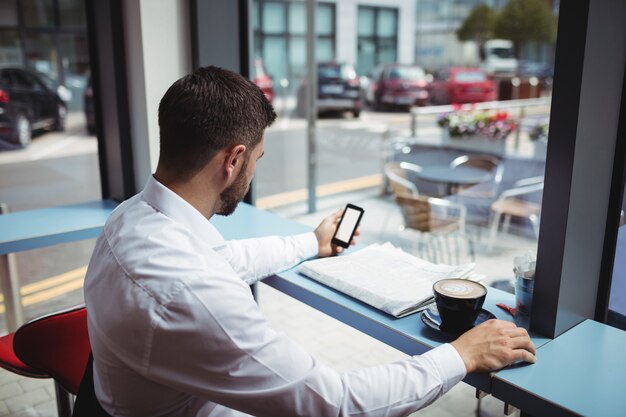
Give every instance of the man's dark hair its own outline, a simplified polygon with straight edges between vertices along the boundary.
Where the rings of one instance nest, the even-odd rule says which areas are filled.
[[[277,118],[273,108],[260,89],[249,80],[240,75],[218,67],[208,66],[197,70],[175,82],[167,91],[160,102],[158,114],[160,131],[160,150],[159,165],[166,170],[175,172],[179,177],[188,178],[203,168],[217,152],[227,147],[242,144],[251,149],[261,141],[264,130]]]

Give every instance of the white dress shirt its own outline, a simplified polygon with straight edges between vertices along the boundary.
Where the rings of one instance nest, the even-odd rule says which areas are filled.
[[[207,219],[184,200],[151,177],[144,191],[120,205],[111,215],[96,245],[86,276],[85,289],[89,335],[94,357],[94,378],[96,395],[105,409],[114,416],[240,416],[248,414],[259,416],[403,416],[430,404],[466,376],[463,361],[451,345],[445,344],[425,354],[390,364],[340,373],[321,363],[285,335],[269,328],[252,295],[248,284],[288,268],[317,253],[317,242],[313,232],[286,238],[272,237],[227,242]]]

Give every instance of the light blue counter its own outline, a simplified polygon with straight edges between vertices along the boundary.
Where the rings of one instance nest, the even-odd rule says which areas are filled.
[[[576,416],[621,417],[626,416],[626,332],[591,320],[586,320],[543,346],[538,351],[536,365],[504,370],[497,373],[493,379],[492,392],[494,396],[522,409],[535,416]]]
[[[409,355],[421,354],[434,347],[451,340],[435,332],[423,324],[418,314],[398,319],[355,299],[345,295],[298,273],[294,268],[265,279],[264,283],[271,286],[300,301]],[[235,213],[228,217],[213,217],[212,222],[220,231],[226,239],[232,239],[273,235],[287,235],[311,231],[309,227],[241,203]],[[511,320],[511,316],[496,307],[495,303],[504,303],[514,306],[514,297],[510,294],[491,287],[483,307],[501,319]],[[491,379],[488,374],[470,376],[464,381],[485,392],[491,392]],[[547,343],[549,339],[533,334],[533,341],[537,347]]]

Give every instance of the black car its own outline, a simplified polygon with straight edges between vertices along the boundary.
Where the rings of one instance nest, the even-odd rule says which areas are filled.
[[[363,97],[359,78],[353,66],[347,63],[327,62],[318,64],[318,89],[317,103],[318,113],[333,111],[349,111],[358,118],[363,107]],[[298,109],[300,114],[303,115],[305,106],[305,83],[303,83],[298,94]]]
[[[59,96],[56,90],[46,85],[44,81],[36,72],[19,67],[1,66],[0,71],[0,139],[24,147],[31,142],[33,132],[42,129],[49,129],[63,131],[67,112],[66,104]]]

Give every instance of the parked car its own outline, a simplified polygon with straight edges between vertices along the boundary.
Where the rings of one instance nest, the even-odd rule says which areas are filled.
[[[496,85],[487,75],[484,71],[478,68],[452,67],[438,72],[430,85],[430,100],[432,104],[467,103],[490,101],[496,100]]]
[[[252,80],[262,91],[268,100],[268,101],[272,102],[274,97],[273,81],[272,77],[268,75],[266,71],[262,59],[255,59],[254,62],[253,72],[253,76]]]
[[[33,132],[43,129],[64,130],[67,108],[65,103],[61,98],[55,88],[50,88],[36,72],[21,67],[5,66],[0,66],[0,138],[11,143],[24,147],[32,141]]]
[[[420,66],[407,65],[393,63],[381,65],[374,70],[370,83],[366,91],[366,100],[368,104],[372,105],[375,110],[392,107],[402,107],[407,108],[414,105],[418,105],[422,106],[427,104],[429,98],[428,83],[425,71]]]
[[[318,73],[317,98],[317,103],[318,113],[333,111],[337,112],[344,111],[349,111],[356,117],[358,118],[363,108],[363,99],[360,84],[360,78],[358,77],[353,65],[347,63],[331,62],[323,62],[318,64],[317,69]],[[304,110],[306,107],[306,81],[304,81],[299,88],[297,98],[297,109],[299,115],[304,115]]]
[[[92,82],[91,75],[87,73],[87,80],[83,95],[84,95],[84,110],[86,123],[86,127],[89,134],[96,134],[96,122],[95,117],[94,102]]]

